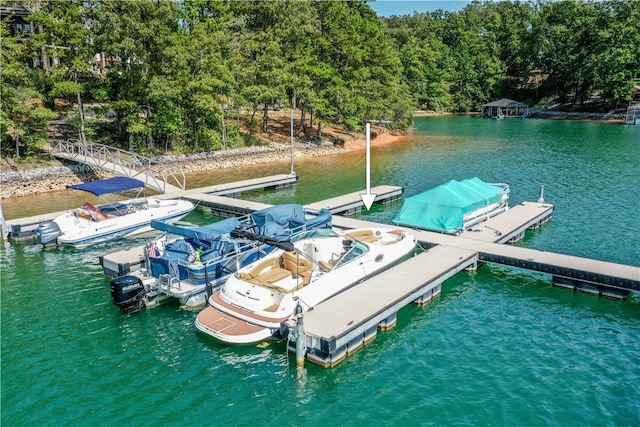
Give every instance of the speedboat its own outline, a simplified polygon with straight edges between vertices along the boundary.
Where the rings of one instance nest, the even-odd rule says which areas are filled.
[[[459,234],[467,228],[507,210],[510,191],[509,185],[502,183],[487,183],[475,177],[459,181],[453,180],[422,193],[406,198],[397,216],[393,219],[393,223],[404,226],[455,235]]]
[[[303,232],[295,236],[288,242],[281,242],[279,248],[259,261],[245,267],[229,277],[219,290],[209,297],[209,306],[198,314],[195,323],[197,329],[225,343],[245,344],[283,337],[288,333],[287,322],[296,314],[310,309],[325,300],[392,266],[412,254],[416,247],[416,237],[408,232],[378,227],[340,231],[326,229]]]
[[[45,246],[64,245],[76,248],[81,248],[111,240],[134,235],[152,230],[150,223],[154,220],[179,220],[191,212],[196,207],[189,201],[178,199],[162,199],[154,197],[140,197],[140,191],[137,197],[119,202],[108,202],[95,206],[88,202],[77,208],[67,212],[50,221],[46,221],[39,225],[36,231],[37,242]],[[115,177],[107,179],[69,186],[67,188],[88,192],[98,197],[130,190],[144,188],[145,184],[141,181],[133,178],[123,177]]]
[[[145,260],[145,267],[130,274],[113,279],[110,284],[112,301],[124,314],[138,311],[143,307],[151,307],[169,300],[178,300],[182,306],[193,309],[205,304],[209,295],[222,284],[229,275],[272,252],[280,241],[289,239],[292,235],[307,230],[331,227],[332,213],[325,208],[316,214],[306,214],[304,208],[297,204],[285,204],[267,208],[242,217],[232,217],[201,227],[188,227],[152,220],[152,227],[166,233],[146,244],[142,255]]]

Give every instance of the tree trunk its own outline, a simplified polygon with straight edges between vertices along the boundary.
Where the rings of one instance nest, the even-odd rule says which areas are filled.
[[[76,87],[78,87],[77,91],[77,95],[78,109],[80,121],[80,129],[79,131],[80,135],[80,139],[83,144],[86,144],[85,123],[84,116],[84,112],[79,86]],[[77,86],[77,74],[73,77],[75,77],[75,82]]]
[[[263,117],[262,130],[263,132],[267,132],[268,128],[268,106],[266,103],[264,106],[263,113]]]
[[[298,132],[298,136],[301,134],[306,134],[306,119],[305,117],[306,113],[304,109],[301,109],[301,110],[300,124]]]

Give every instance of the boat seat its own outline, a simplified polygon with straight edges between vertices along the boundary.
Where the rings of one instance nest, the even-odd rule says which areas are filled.
[[[278,267],[273,267],[273,268],[259,275],[253,279],[249,280],[251,283],[260,284],[272,284],[292,275],[291,271]]]
[[[318,261],[318,262],[320,269],[321,270],[327,272],[332,270],[333,269],[333,265],[331,263],[324,261],[320,260],[322,261]]]
[[[294,292],[305,286],[310,282],[312,275],[310,271],[302,273],[298,276],[301,280],[297,285],[290,288],[286,288],[279,286],[275,283],[261,283],[261,285],[267,288],[283,294],[289,294]]]
[[[306,271],[302,273],[300,273],[300,278],[301,276],[302,280],[299,284],[298,287],[302,287],[307,285],[309,283],[312,276],[311,272],[310,271]]]
[[[348,231],[345,238],[348,240],[356,240],[370,243],[374,243],[378,241],[378,237],[374,235],[372,230],[357,230],[359,231],[350,232]]]
[[[243,272],[239,273],[239,278],[245,280],[250,281],[256,278],[268,267],[278,267],[277,261],[278,262],[277,258],[274,262],[274,260],[270,258],[264,260],[256,265],[251,270],[247,272]]]
[[[300,274],[309,271],[311,268],[311,263],[305,258],[299,256],[294,252],[284,252],[282,255],[283,268],[289,271],[293,274]]]

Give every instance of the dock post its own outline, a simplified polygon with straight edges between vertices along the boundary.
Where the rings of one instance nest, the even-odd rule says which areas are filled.
[[[538,200],[538,203],[544,203],[544,185],[541,185],[540,194],[540,196]]]
[[[3,213],[1,201],[0,203],[0,232],[2,236],[2,240],[3,242],[7,242],[8,240],[9,228],[5,221]]]
[[[300,368],[304,367],[304,352],[305,348],[304,343],[304,330],[303,326],[304,322],[304,315],[300,312],[296,317],[296,330],[297,334],[296,341],[296,367]]]

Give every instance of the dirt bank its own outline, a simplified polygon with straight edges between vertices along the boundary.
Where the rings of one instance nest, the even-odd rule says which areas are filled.
[[[109,173],[93,169],[87,166],[70,163],[65,164],[53,159],[48,166],[18,165],[17,170],[12,169],[6,161],[2,160],[3,164],[0,176],[0,198],[5,199],[62,190],[68,185],[110,177]],[[290,144],[272,142],[264,146],[248,147],[188,155],[159,157],[158,162],[179,165],[187,173],[226,168],[245,167],[256,164],[285,161],[290,159]],[[326,141],[321,143],[294,143],[294,154],[296,158],[333,155],[348,151],[365,149],[365,135],[344,135],[344,139],[337,142]],[[404,134],[392,134],[372,131],[372,147],[392,143],[402,138]]]

